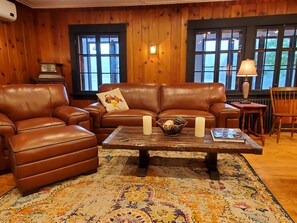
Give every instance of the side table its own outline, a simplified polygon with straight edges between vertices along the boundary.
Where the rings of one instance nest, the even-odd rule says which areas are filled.
[[[264,131],[263,122],[263,115],[265,112],[267,108],[267,106],[262,104],[255,103],[245,104],[238,102],[231,102],[230,104],[235,107],[239,109],[240,109],[242,118],[241,123],[241,130],[246,132],[248,134],[250,133],[261,139],[262,144],[264,147],[265,141]],[[258,119],[254,122],[254,130],[251,129],[251,115],[253,114],[257,114],[259,115]],[[260,129],[260,133],[257,132],[257,128],[258,120],[259,120]],[[245,123],[247,117],[247,127],[245,130]]]

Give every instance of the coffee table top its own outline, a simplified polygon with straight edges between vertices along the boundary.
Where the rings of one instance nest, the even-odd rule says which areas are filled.
[[[210,129],[206,129],[204,138],[199,138],[194,136],[194,128],[184,128],[181,133],[177,136],[169,136],[165,135],[159,127],[153,127],[153,133],[150,135],[143,135],[142,127],[119,126],[108,138],[104,140],[102,144],[102,148],[107,149],[121,149],[144,150],[152,150],[175,151],[192,151],[222,153],[245,153],[262,154],[262,147],[253,140],[248,135],[244,134],[246,141],[245,143],[225,142],[214,142],[210,133]]]

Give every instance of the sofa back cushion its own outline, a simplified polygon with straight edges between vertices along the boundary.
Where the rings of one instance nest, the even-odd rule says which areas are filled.
[[[103,84],[99,86],[99,93],[109,91],[116,88],[119,88],[121,93],[123,96],[130,110],[131,109],[141,109],[151,111],[157,113],[158,109],[159,91],[160,85],[151,83],[153,84],[147,83],[149,84],[135,83],[119,83],[115,84]]]
[[[226,98],[224,85],[220,83],[183,83],[179,84],[162,84],[160,88],[160,112],[167,110],[174,109],[182,109],[195,110],[208,111],[211,104],[216,103],[222,102],[226,102]]]
[[[61,105],[68,105],[69,102],[66,90],[64,86],[60,84],[20,84],[18,85],[4,85],[0,86],[0,112],[8,116],[13,122],[26,119],[42,117],[47,117],[51,116],[54,108]]]

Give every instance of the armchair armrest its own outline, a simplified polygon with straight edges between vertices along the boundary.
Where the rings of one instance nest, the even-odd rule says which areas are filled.
[[[216,126],[218,127],[225,128],[229,127],[230,128],[239,128],[240,110],[226,103],[216,103],[210,106],[209,112],[216,116]]]
[[[94,102],[96,103],[93,103],[84,108],[87,112],[88,111],[91,117],[92,121],[92,127],[95,128],[99,128],[101,125],[101,117],[107,112],[104,106],[99,102]]]
[[[5,114],[1,113],[0,114],[0,143],[3,139],[4,145],[4,149],[3,146],[3,145],[0,144],[0,159],[1,161],[1,157],[6,156],[6,155],[5,151],[2,150],[9,147],[8,146],[8,139],[12,136],[16,134],[16,129],[14,124]]]
[[[68,125],[79,125],[87,129],[88,130],[90,130],[90,117],[88,112],[84,110],[79,108],[66,105],[62,105],[64,106],[59,106],[54,109],[53,112],[53,116],[58,118],[62,120]]]

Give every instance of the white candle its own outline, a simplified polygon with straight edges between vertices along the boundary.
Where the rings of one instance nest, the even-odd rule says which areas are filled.
[[[204,137],[205,133],[205,118],[203,117],[196,117],[195,120],[195,136],[198,137]]]
[[[148,135],[152,134],[152,116],[143,116],[143,133],[144,135]]]

